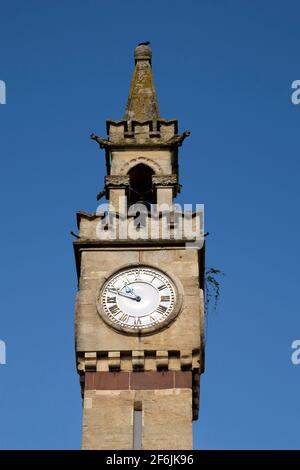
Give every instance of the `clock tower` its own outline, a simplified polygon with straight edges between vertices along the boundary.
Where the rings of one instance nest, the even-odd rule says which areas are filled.
[[[98,196],[98,200],[105,195],[107,203],[100,203],[96,213],[78,212],[77,217],[79,233],[74,245],[79,284],[76,302],[76,317],[75,326],[77,369],[79,374],[83,399],[83,416],[82,449],[192,449],[192,421],[198,418],[199,398],[199,378],[204,369],[204,306],[203,302],[204,280],[203,214],[198,211],[185,213],[174,201],[181,187],[178,180],[178,150],[189,131],[179,134],[177,120],[161,118],[152,75],[152,51],[145,42],[134,51],[135,66],[124,118],[117,121],[107,120],[107,138],[91,135],[104,152],[107,173],[104,190]]]

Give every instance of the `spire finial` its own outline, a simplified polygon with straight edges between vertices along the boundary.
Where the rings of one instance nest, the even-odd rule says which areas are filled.
[[[132,80],[127,104],[125,114],[125,119],[130,120],[144,121],[145,120],[151,120],[159,118],[159,109],[153,80],[151,64],[152,54],[152,49],[149,47],[150,41],[142,42],[136,47],[134,52],[135,68]]]

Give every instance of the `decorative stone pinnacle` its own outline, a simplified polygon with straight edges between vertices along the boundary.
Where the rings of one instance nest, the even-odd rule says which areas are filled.
[[[141,42],[135,49],[134,54],[135,64],[140,60],[146,60],[150,62],[150,66],[151,65],[152,55],[152,51],[150,47],[146,44],[142,44]]]
[[[152,54],[151,48],[145,43],[142,43],[136,47],[134,52],[135,68],[132,80],[127,104],[124,118],[128,121],[136,120],[137,121],[144,121],[158,119],[160,115],[158,103],[154,86],[151,64]]]

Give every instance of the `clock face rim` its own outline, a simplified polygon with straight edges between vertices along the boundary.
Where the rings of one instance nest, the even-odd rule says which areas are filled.
[[[156,266],[144,263],[130,263],[122,266],[115,270],[110,272],[106,277],[99,291],[97,299],[97,309],[100,316],[104,322],[118,332],[132,336],[141,336],[158,332],[170,325],[181,312],[183,300],[183,288],[181,283],[175,275],[167,270],[163,270]],[[106,313],[103,307],[102,299],[102,295],[107,285],[111,279],[123,271],[135,269],[134,268],[142,269],[142,268],[154,270],[166,277],[171,284],[173,285],[175,293],[175,301],[173,309],[167,317],[162,321],[153,325],[147,326],[143,328],[129,328],[121,324],[118,324],[111,320]]]

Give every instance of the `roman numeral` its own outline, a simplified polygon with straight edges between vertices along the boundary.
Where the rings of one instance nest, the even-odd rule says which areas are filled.
[[[155,320],[155,318],[154,317],[150,315],[150,319],[153,323]]]
[[[162,285],[158,287],[159,292],[160,291],[166,288],[166,285],[162,284]]]
[[[107,299],[107,303],[114,303],[115,305],[116,301],[116,297],[108,297]]]
[[[114,287],[110,287],[109,289],[108,287],[108,291],[112,292],[113,293],[118,293],[118,289]]]
[[[128,321],[129,317],[129,315],[124,313],[120,318],[119,320],[122,322],[126,323]]]
[[[113,305],[112,307],[109,307],[109,309],[112,315],[116,315],[121,312],[121,311],[117,305]]]
[[[137,318],[134,318],[134,325],[136,326],[141,325],[141,320],[138,316]]]
[[[170,300],[170,296],[166,295],[167,296],[161,296],[160,300],[163,302],[169,302]]]
[[[158,309],[157,307],[157,312],[161,314],[165,313],[165,312],[167,309],[168,308],[162,305],[159,305]]]

